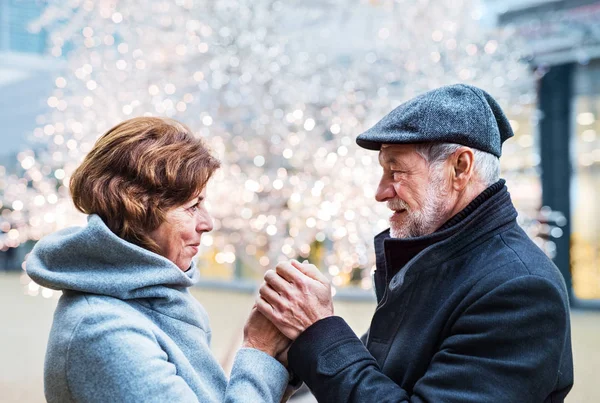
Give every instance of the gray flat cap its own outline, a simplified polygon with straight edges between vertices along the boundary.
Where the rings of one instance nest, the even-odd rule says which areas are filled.
[[[497,102],[486,92],[476,87],[462,84],[456,84],[439,88],[420,95],[400,105],[378,122],[375,126],[358,136],[356,140],[357,144],[365,149],[379,150],[382,144],[397,144],[439,142],[457,143],[490,153],[500,157],[503,142],[514,135],[509,122]]]

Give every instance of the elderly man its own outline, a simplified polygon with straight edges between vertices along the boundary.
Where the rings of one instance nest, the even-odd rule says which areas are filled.
[[[267,272],[257,303],[258,309],[293,341],[288,354],[289,366],[309,387],[320,402],[562,402],[573,385],[568,296],[564,282],[557,268],[517,225],[516,214],[504,181],[498,178],[502,143],[513,135],[509,122],[494,99],[483,90],[468,85],[453,85],[431,91],[402,104],[357,139],[358,146],[378,151],[383,172],[376,194],[376,201],[386,203],[391,211],[390,228],[375,238],[377,268],[374,281],[378,305],[367,334],[360,340],[340,317],[334,316],[329,283],[315,266],[296,262],[280,263],[275,270]]]

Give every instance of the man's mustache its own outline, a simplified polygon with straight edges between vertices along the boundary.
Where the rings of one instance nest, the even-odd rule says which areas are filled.
[[[400,199],[393,199],[387,201],[387,207],[391,210],[395,211],[404,210],[409,210],[409,207],[407,203]]]

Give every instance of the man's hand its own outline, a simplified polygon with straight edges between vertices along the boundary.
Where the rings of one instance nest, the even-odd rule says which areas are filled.
[[[281,333],[270,321],[257,310],[256,306],[254,306],[244,328],[244,339],[242,347],[253,348],[264,352],[279,360],[285,366],[287,366],[287,350],[291,342],[288,338]]]
[[[294,260],[289,263],[283,262],[278,264],[275,271],[271,270],[267,271],[264,278],[266,282],[261,286],[256,304],[257,309],[276,326],[286,336],[293,341],[305,330],[314,323],[322,319],[333,315],[333,308],[331,286],[328,279],[312,264],[302,264]]]

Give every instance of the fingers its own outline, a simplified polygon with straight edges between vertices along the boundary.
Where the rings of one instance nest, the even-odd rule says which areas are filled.
[[[256,305],[258,312],[262,314],[264,316],[271,322],[275,325],[277,326],[276,321],[276,315],[275,310],[272,305],[268,302],[261,296],[259,296],[256,301]]]
[[[313,279],[322,283],[327,283],[328,279],[322,274],[316,266],[305,261],[307,263],[301,263],[296,260],[291,260],[291,265],[301,272],[305,275]]]
[[[324,283],[328,283],[327,277],[322,274],[316,266],[305,261],[301,263],[296,260],[292,260],[289,262],[280,262],[276,267],[276,273],[289,282],[293,284],[299,284],[306,280],[306,277]]]
[[[290,341],[277,327],[269,318],[274,312],[268,303],[259,297],[256,303],[256,309],[253,310],[244,327],[244,339],[243,346],[260,350],[276,358],[280,356],[285,349],[289,346]]]
[[[305,277],[302,271],[300,271],[291,264],[291,262],[279,262],[275,269],[277,274],[286,280],[291,283],[297,283],[302,281]]]
[[[283,278],[279,275],[273,270],[268,270],[265,274],[264,279],[267,284],[275,291],[280,294],[289,295],[289,288],[291,287],[290,283]]]
[[[284,304],[282,299],[280,295],[271,287],[265,282],[259,289],[259,296],[268,303],[274,308],[280,311],[284,308]]]
[[[261,296],[260,295],[256,301],[256,305],[259,312],[263,314],[280,332],[290,340],[295,340],[299,333],[299,331],[294,328],[287,323],[281,313]]]

